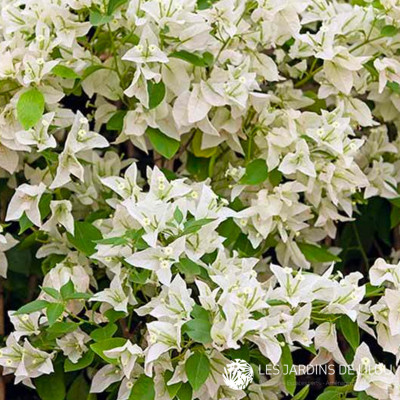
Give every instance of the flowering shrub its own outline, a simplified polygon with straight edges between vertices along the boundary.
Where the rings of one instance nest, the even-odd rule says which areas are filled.
[[[141,400],[282,399],[400,399],[400,236],[398,226],[400,222],[400,138],[400,1],[390,0],[0,0],[0,276],[0,333],[4,338],[0,358],[3,374],[0,398],[56,400]],[[333,375],[310,378],[294,368],[300,365],[330,365]],[[343,365],[353,371],[341,375]],[[247,372],[240,382],[240,370]]]

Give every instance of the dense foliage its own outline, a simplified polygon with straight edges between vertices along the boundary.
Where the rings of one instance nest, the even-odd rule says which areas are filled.
[[[4,337],[0,358],[3,374],[0,396],[7,399],[76,400],[184,400],[239,399],[400,400],[400,232],[400,136],[400,0],[0,0],[0,334]],[[224,380],[224,367],[234,359],[246,360],[254,369],[254,381],[244,390],[231,389]],[[334,375],[314,377],[295,372],[292,365],[327,365],[333,366]],[[342,367],[353,367],[353,373],[340,373]],[[271,365],[276,374],[263,373]]]

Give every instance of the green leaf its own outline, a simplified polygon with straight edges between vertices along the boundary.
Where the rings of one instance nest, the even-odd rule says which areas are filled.
[[[325,392],[318,396],[317,399],[318,400],[337,400],[341,399],[341,392],[334,390],[325,390]]]
[[[84,376],[84,374],[80,374],[72,383],[68,391],[67,395],[66,400],[87,400],[88,398],[90,388]]]
[[[299,248],[304,255],[307,260],[311,262],[340,262],[341,260],[339,257],[331,253],[326,249],[318,246],[306,243],[298,243]]]
[[[43,375],[33,380],[37,392],[39,396],[42,400],[64,400],[66,395],[66,389],[64,379],[64,374],[62,368],[59,363],[55,368],[55,372],[49,375]]]
[[[175,221],[179,224],[183,221],[183,215],[180,209],[178,208],[180,207],[176,207],[176,208],[174,212],[174,217]]]
[[[107,130],[121,132],[123,128],[124,123],[124,119],[128,111],[124,110],[120,110],[115,113],[112,116],[109,120],[106,125]]]
[[[193,219],[188,221],[184,224],[184,229],[181,235],[182,236],[195,233],[199,230],[204,226],[214,221],[214,219],[209,218],[206,218],[198,220]]]
[[[200,266],[194,262],[187,258],[181,258],[178,265],[179,270],[181,271],[186,275],[193,276],[191,275],[196,275],[200,274],[201,270]]]
[[[110,338],[114,335],[117,330],[118,329],[116,325],[112,323],[110,323],[105,326],[94,330],[90,333],[90,336],[97,342]]]
[[[359,400],[374,400],[374,398],[368,395],[364,392],[359,392],[357,398]]]
[[[44,112],[45,104],[45,99],[42,93],[36,88],[33,88],[21,94],[18,100],[17,105],[17,114],[18,120],[24,128],[26,130],[32,128],[41,118]]]
[[[269,181],[272,185],[274,187],[278,186],[281,183],[283,176],[282,174],[277,168],[269,172],[269,178],[268,176]]]
[[[147,87],[149,98],[149,110],[156,108],[163,100],[165,96],[166,92],[165,84],[161,81],[158,83],[154,83],[151,81],[147,81]]]
[[[392,37],[396,35],[399,31],[400,30],[396,27],[392,25],[385,25],[381,30],[381,36],[390,37]]]
[[[29,314],[34,312],[39,311],[45,308],[50,304],[48,301],[42,300],[35,300],[23,306],[16,311],[13,315]]]
[[[77,79],[81,77],[72,69],[68,67],[61,65],[56,65],[52,70],[51,72],[55,75],[62,78],[71,79]]]
[[[90,345],[90,348],[98,355],[104,360],[111,364],[117,364],[119,360],[110,358],[105,355],[104,356],[104,351],[112,349],[117,347],[121,347],[125,345],[126,343],[126,339],[122,338],[110,338]]]
[[[209,158],[213,156],[216,152],[217,151],[217,147],[215,147],[204,149],[201,148],[203,133],[199,130],[197,130],[193,138],[191,146],[193,153],[196,157],[205,158]]]
[[[177,58],[187,62],[195,66],[201,67],[205,67],[208,65],[207,64],[201,55],[198,55],[194,53],[191,53],[185,50],[180,50],[182,51],[176,51],[168,55],[172,58]]]
[[[197,351],[188,358],[185,364],[185,369],[188,380],[194,391],[197,391],[204,384],[208,377],[210,372],[210,362],[206,354],[202,352]]]
[[[78,324],[71,322],[55,322],[51,327],[47,328],[47,332],[50,334],[60,335],[69,333],[74,331],[78,328]]]
[[[89,256],[95,253],[95,241],[102,239],[102,235],[100,231],[95,227],[91,224],[87,222],[75,221],[75,233],[73,237],[70,233],[67,233],[68,240],[79,250],[86,255]]]
[[[146,132],[153,147],[157,152],[168,159],[171,159],[175,155],[179,148],[180,142],[176,140],[169,137],[159,130],[154,128],[148,127]]]
[[[360,335],[359,328],[356,322],[354,322],[346,315],[342,315],[339,320],[339,327],[344,336],[347,341],[351,346],[354,351],[357,349],[360,343]]]
[[[191,314],[194,319],[187,322],[183,325],[184,332],[186,332],[190,338],[198,342],[203,344],[207,344],[212,342],[211,333],[211,329],[212,325],[210,321],[210,316],[209,312],[199,305],[195,305]]]
[[[243,177],[241,178],[240,183],[246,185],[257,185],[263,183],[268,177],[268,171],[266,161],[262,159],[257,159],[247,164],[246,171]]]
[[[182,385],[182,382],[170,385],[167,384],[170,379],[172,378],[173,374],[173,372],[169,370],[167,370],[164,375],[164,382],[168,392],[170,398],[173,399],[174,399]]]
[[[129,400],[155,400],[155,388],[154,384],[153,379],[143,374],[139,376],[139,377],[134,384],[130,393]]]
[[[108,320],[111,323],[116,321],[127,316],[127,315],[125,312],[121,311],[116,311],[113,309],[108,309],[104,314]]]
[[[286,346],[282,349],[281,364],[284,369],[283,380],[286,388],[289,393],[293,396],[296,389],[296,375],[294,371],[291,371],[293,364],[292,355],[290,349],[288,345],[284,345]]]
[[[64,300],[87,300],[91,298],[92,296],[91,294],[79,292],[76,292],[69,295],[65,296]]]
[[[109,0],[107,11],[107,12],[108,15],[112,15],[116,9],[120,7],[122,5],[126,3],[127,3],[128,0]]]
[[[62,314],[64,310],[64,304],[60,303],[51,303],[47,306],[46,313],[48,320],[49,326],[52,326]]]
[[[306,400],[310,390],[310,386],[308,385],[303,388],[297,393],[296,394],[292,399],[293,400]]]
[[[65,372],[70,372],[80,370],[85,368],[89,366],[93,362],[94,358],[95,355],[93,351],[89,350],[79,359],[77,363],[73,363],[67,358],[64,363],[64,368]]]
[[[56,289],[48,287],[42,287],[42,290],[47,294],[57,300],[61,300],[61,296],[59,292]]]
[[[211,8],[214,2],[218,1],[216,0],[197,0],[197,7],[199,10],[203,10]]]
[[[190,384],[188,383],[184,383],[186,384],[182,384],[176,396],[179,400],[192,400],[193,390]]]
[[[100,26],[108,23],[111,22],[112,18],[112,16],[110,15],[106,15],[102,14],[98,11],[94,10],[91,10],[90,13],[89,20],[92,26]]]
[[[69,279],[69,281],[61,287],[60,292],[63,299],[65,299],[69,296],[74,293],[75,289],[74,285],[71,279]]]

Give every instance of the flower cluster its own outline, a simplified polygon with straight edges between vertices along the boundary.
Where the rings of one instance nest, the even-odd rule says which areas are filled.
[[[8,313],[13,328],[0,352],[2,372],[35,389],[43,400],[48,400],[49,381],[58,387],[54,399],[87,398],[90,393],[109,393],[109,399],[130,400],[146,393],[146,400],[277,399],[289,394],[305,400],[311,388],[296,389],[296,377],[283,368],[297,363],[302,351],[312,358],[311,365],[351,365],[357,373],[333,394],[343,400],[349,392],[382,400],[400,399],[399,370],[374,360],[387,352],[400,361],[400,269],[396,242],[389,265],[378,242],[374,242],[380,257],[371,268],[355,218],[376,200],[391,210],[389,228],[377,220],[375,228],[390,251],[400,222],[400,138],[400,3],[392,0],[0,0],[0,276],[5,280],[12,273],[40,276],[40,290],[34,286],[21,308],[15,307]],[[277,376],[257,375],[248,388],[235,391],[224,382],[224,366],[236,358],[244,359],[256,370],[259,364],[277,367]],[[363,259],[363,271],[347,270],[344,255],[358,250]],[[354,228],[356,247],[349,244],[348,227]],[[342,229],[346,239],[337,240]]]

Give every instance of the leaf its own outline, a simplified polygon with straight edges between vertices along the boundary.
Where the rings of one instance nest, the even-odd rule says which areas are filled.
[[[64,304],[60,303],[51,303],[47,306],[46,313],[48,320],[49,326],[52,326],[62,314],[64,311]]]
[[[307,385],[298,392],[292,399],[293,400],[306,400],[310,390],[310,385]]]
[[[164,375],[164,379],[165,387],[166,387],[170,398],[173,399],[174,399],[180,389],[182,385],[182,382],[170,385],[167,384],[170,379],[172,378],[173,374],[173,372],[169,370],[167,370]]]
[[[205,67],[208,65],[207,64],[203,58],[203,57],[194,53],[191,53],[185,50],[180,50],[182,51],[176,51],[170,54],[169,55],[170,58],[177,58],[187,62],[195,66],[201,67]]]
[[[67,395],[66,400],[87,400],[88,398],[90,388],[84,376],[84,374],[80,374],[72,383],[68,391]]]
[[[111,321],[111,323],[116,321],[127,316],[127,315],[125,312],[121,311],[116,311],[113,309],[108,309],[104,314],[110,323]]]
[[[107,12],[108,15],[112,15],[116,9],[120,7],[122,5],[126,3],[127,3],[128,0],[109,0],[107,11]]]
[[[60,291],[62,298],[66,299],[66,298],[74,293],[75,289],[74,285],[71,279],[69,279],[69,281],[61,287]]]
[[[61,296],[59,292],[56,289],[48,287],[42,287],[42,290],[47,294],[57,300],[61,300]]]
[[[29,314],[34,312],[39,311],[45,308],[50,304],[48,301],[42,300],[35,300],[23,306],[16,311],[13,315]]]
[[[241,178],[240,183],[247,185],[257,185],[263,183],[268,177],[268,171],[266,161],[262,159],[258,159],[251,162],[247,165],[245,175]]]
[[[51,72],[55,75],[62,78],[71,79],[77,79],[81,77],[72,69],[66,66],[60,65],[56,65],[52,70]]]
[[[209,312],[199,305],[195,305],[191,314],[194,319],[187,322],[183,325],[184,332],[186,332],[190,338],[196,341],[203,344],[207,344],[212,342],[211,333],[211,329],[212,325],[210,321],[210,316]]]
[[[106,15],[102,14],[98,11],[94,10],[91,10],[90,13],[89,20],[92,26],[100,26],[108,23],[111,22],[112,18],[112,16],[110,15]]]
[[[339,327],[344,336],[347,341],[351,346],[354,351],[357,349],[360,343],[360,335],[359,328],[356,322],[354,322],[346,315],[342,315],[339,320]]]
[[[179,400],[192,400],[193,389],[189,383],[184,383],[186,384],[182,384],[176,396]]]
[[[214,3],[218,0],[197,0],[197,6],[198,10],[203,10],[208,9],[212,7],[213,3]]]
[[[119,110],[115,113],[114,113],[107,123],[106,126],[107,130],[121,132],[123,128],[124,121],[125,115],[126,117],[127,111],[125,110]]]
[[[316,400],[337,400],[341,399],[341,393],[338,391],[332,390],[330,390],[326,391],[318,396]]]
[[[50,334],[60,335],[69,333],[74,331],[78,328],[78,324],[70,322],[55,322],[51,327],[47,328],[47,332]]]
[[[396,27],[392,25],[387,25],[382,28],[380,33],[382,37],[383,36],[388,37],[392,37],[396,35],[399,31],[400,30]]]
[[[155,388],[154,384],[153,379],[143,374],[139,376],[139,377],[134,384],[130,393],[129,400],[155,400]]]
[[[87,300],[91,298],[92,296],[91,294],[79,292],[76,292],[66,296],[64,299],[67,300]]]
[[[181,258],[178,265],[179,270],[180,270],[186,275],[196,275],[200,274],[201,270],[200,266],[194,262],[187,258]]]
[[[18,120],[24,128],[26,130],[32,128],[41,118],[44,112],[45,103],[45,99],[42,93],[36,88],[33,88],[21,94],[18,100],[17,105],[17,114]]]
[[[89,350],[79,359],[77,363],[73,363],[67,358],[64,363],[64,368],[65,372],[70,372],[80,370],[85,368],[89,366],[93,362],[95,354],[92,350]]]
[[[175,221],[179,224],[183,221],[183,215],[180,209],[178,208],[180,207],[176,207],[176,208],[174,212],[174,217]]]
[[[36,388],[37,392],[42,400],[64,400],[66,395],[66,389],[64,379],[64,374],[62,368],[59,363],[55,368],[55,372],[49,375],[43,375],[33,380]]]
[[[357,398],[359,400],[374,400],[374,398],[368,395],[364,392],[359,392]]]
[[[282,349],[281,364],[284,369],[283,380],[286,388],[289,393],[293,396],[296,389],[296,375],[294,371],[290,371],[292,370],[293,363],[292,356],[290,349],[288,345],[285,345]]]
[[[67,233],[68,240],[79,250],[86,255],[89,256],[95,253],[95,241],[102,239],[101,232],[95,227],[91,224],[87,222],[75,221],[75,233],[73,237],[70,233]]]
[[[216,152],[217,151],[217,147],[213,147],[205,149],[201,149],[203,134],[200,130],[197,130],[193,138],[191,146],[193,153],[196,157],[205,158],[209,158],[213,156]]]
[[[170,159],[175,155],[179,148],[180,142],[167,136],[162,132],[158,129],[148,127],[146,132],[153,147],[160,154],[168,159]]]
[[[159,83],[153,83],[151,80],[147,81],[147,87],[149,98],[149,110],[156,108],[163,100],[165,96],[166,92],[165,85],[161,80]]]
[[[125,345],[126,343],[126,339],[120,338],[110,338],[90,345],[90,348],[98,355],[104,360],[112,364],[117,364],[119,360],[110,358],[104,355],[104,351],[113,349],[117,347],[121,347]]]
[[[214,219],[209,218],[206,218],[198,220],[193,219],[188,221],[184,224],[184,229],[181,235],[182,236],[195,233],[199,230],[204,226],[214,221]]]
[[[206,354],[202,352],[197,351],[188,358],[185,364],[185,369],[188,380],[194,391],[197,391],[204,384],[207,379],[209,375],[210,369],[210,362]]]
[[[331,253],[326,249],[318,246],[306,243],[298,243],[299,248],[304,255],[307,260],[311,262],[340,262],[341,260],[339,257]]]
[[[97,342],[110,338],[114,335],[117,330],[118,329],[116,325],[112,323],[110,323],[105,326],[94,330],[90,333],[90,336]]]

